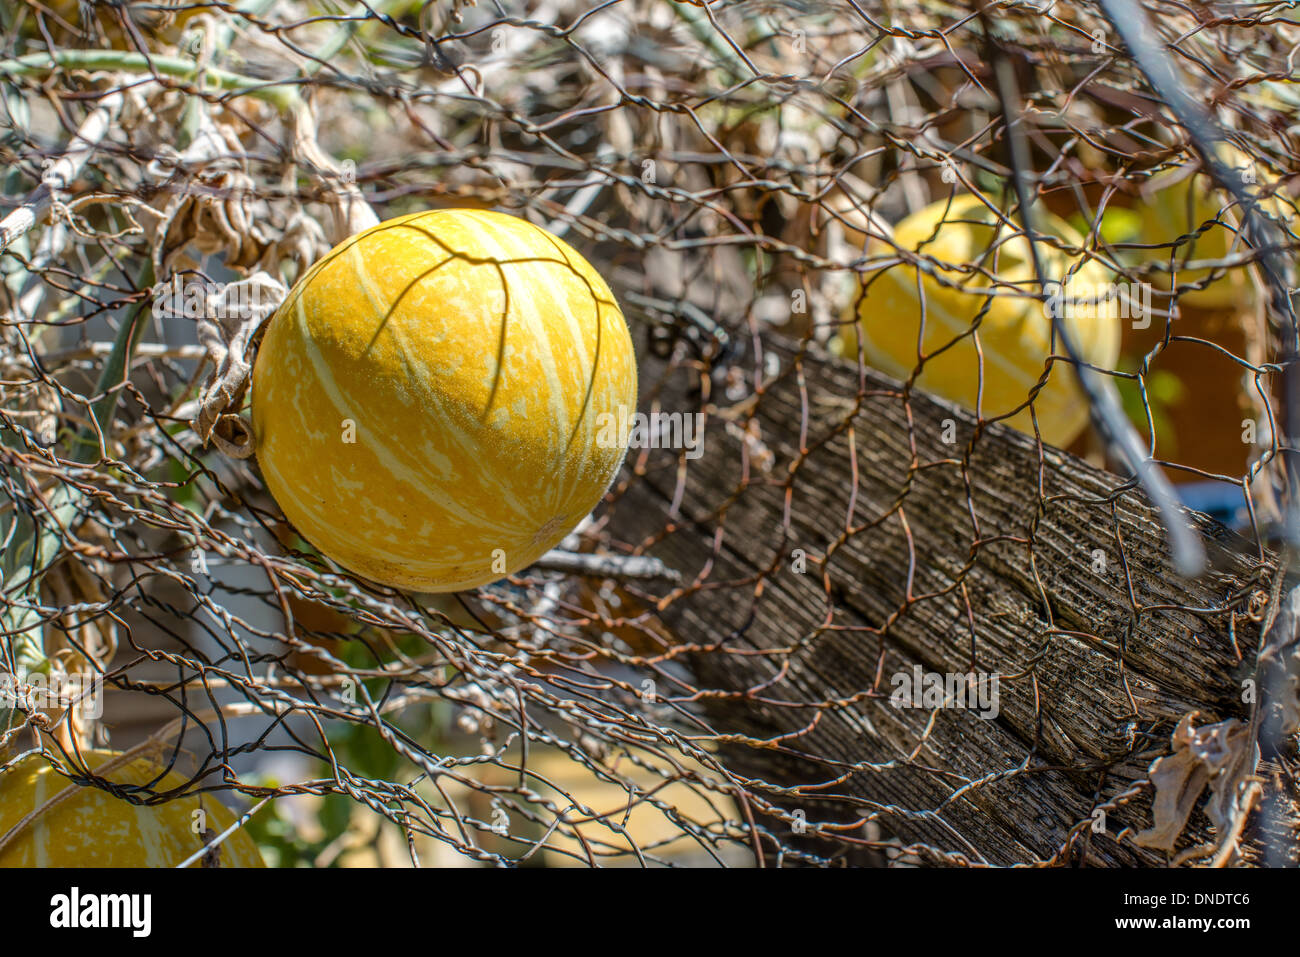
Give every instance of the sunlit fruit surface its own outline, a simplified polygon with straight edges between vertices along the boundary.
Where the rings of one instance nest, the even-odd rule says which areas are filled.
[[[258,461],[269,489],[291,523],[311,544],[346,568],[377,582],[419,591],[440,592],[476,587],[523,568],[554,546],[598,504],[622,461],[626,442],[609,424],[636,410],[637,372],[631,338],[612,292],[588,262],[561,239],[523,219],[490,211],[458,209],[426,212],[389,220],[338,245],[298,282],[271,322],[253,372],[253,417]]]
[[[901,262],[865,276],[863,294],[857,298],[857,329],[866,363],[905,381],[920,367],[915,386],[981,412],[985,419],[1006,414],[1027,404],[1045,370],[1049,355],[1066,355],[1060,342],[1053,347],[1051,315],[1043,299],[1028,240],[972,194],[965,194],[937,202],[899,222],[892,235],[897,248],[917,253],[923,265]],[[1113,368],[1119,355],[1121,299],[1111,296],[1113,273],[1082,253],[1083,239],[1064,221],[1039,209],[1035,219],[1035,230],[1056,240],[1037,242],[1046,281],[1059,284],[1060,309],[1084,360],[1105,369]],[[1034,400],[1040,435],[1050,445],[1066,446],[1088,425],[1088,404],[1074,372],[1066,361],[1054,361],[1046,383]],[[838,338],[837,351],[850,359],[857,355],[858,342],[852,330]],[[1031,435],[1035,429],[1027,406],[1006,421]],[[880,245],[873,251],[884,255],[890,248]]]
[[[47,757],[31,754],[0,777],[0,841],[8,840],[0,850],[0,867],[175,867],[202,849],[209,839],[226,831],[235,820],[212,793],[192,794],[152,805],[137,804],[93,785],[79,785],[54,770]],[[187,787],[187,779],[142,757],[97,774],[140,799]],[[228,867],[264,867],[255,842],[240,828],[219,844],[209,862]],[[85,764],[77,773],[104,768],[120,754],[104,750],[81,751]]]

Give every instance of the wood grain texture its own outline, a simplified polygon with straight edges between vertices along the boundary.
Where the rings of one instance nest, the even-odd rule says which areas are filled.
[[[678,569],[687,584],[651,593],[677,640],[712,648],[690,656],[706,708],[718,731],[741,735],[728,757],[775,806],[804,811],[817,852],[833,857],[851,845],[815,835],[817,822],[873,820],[929,862],[1011,864],[1051,861],[1113,866],[1166,864],[1166,854],[1138,846],[1120,832],[1150,828],[1150,788],[1141,785],[1181,714],[1198,709],[1200,724],[1249,714],[1241,692],[1259,642],[1258,609],[1275,569],[1270,556],[1201,515],[1187,514],[1206,544],[1211,566],[1195,582],[1173,573],[1158,514],[1121,479],[997,424],[978,429],[972,414],[918,394],[905,401],[897,381],[763,336],[763,350],[777,353],[781,370],[750,397],[730,406],[696,366],[643,362],[644,401],[664,410],[709,412],[703,455],[693,460],[663,449],[629,454],[637,475],[619,486],[610,529],[621,541]],[[892,678],[918,665],[928,672],[982,672],[999,675],[1000,711],[992,720],[965,708],[901,708],[891,705]],[[1214,838],[1199,811],[1185,833],[1180,850]],[[1105,834],[1088,827],[1097,809],[1106,811]],[[744,364],[762,370],[767,357],[747,354]],[[792,823],[777,816],[767,824],[788,834]]]

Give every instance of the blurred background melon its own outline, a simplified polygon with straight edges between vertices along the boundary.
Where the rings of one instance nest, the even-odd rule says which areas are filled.
[[[857,305],[857,332],[867,364],[906,381],[920,367],[915,385],[993,418],[1026,406],[1052,354],[1065,355],[1059,342],[1053,349],[1052,320],[1041,300],[1029,242],[1014,225],[1005,223],[975,195],[965,194],[939,201],[902,220],[893,231],[894,245],[921,256],[921,266],[902,261],[866,278]],[[1083,260],[1083,239],[1060,218],[1039,210],[1035,228],[1056,241],[1037,243],[1048,282],[1064,282],[1068,296],[1097,296],[1113,278],[1095,259]],[[1045,443],[1065,447],[1088,426],[1088,407],[1078,382],[1066,361],[1056,361],[1035,401],[1039,429]],[[1121,329],[1113,314],[1091,316],[1067,307],[1064,316],[1084,359],[1104,369],[1113,367],[1119,355]],[[857,355],[858,342],[852,327],[840,335],[835,349],[848,359]],[[1027,406],[1007,420],[1011,425],[1031,435],[1035,429]],[[978,262],[979,269],[959,269],[959,265]],[[873,250],[879,255],[889,251],[882,243]]]
[[[42,754],[27,756],[0,777],[0,867],[175,867],[233,824],[233,816],[212,793],[189,795],[153,805],[136,804],[92,784],[79,785],[57,772]],[[136,758],[101,774],[97,772],[121,755],[114,751],[88,750],[81,753],[90,770],[139,798],[188,786],[187,780],[175,771],[168,772],[147,758]],[[264,864],[253,841],[241,828],[216,847],[204,863],[208,866],[260,867]],[[33,812],[38,812],[30,821],[23,822]]]
[[[1177,267],[1176,281],[1179,288],[1205,283],[1204,288],[1187,289],[1178,296],[1182,305],[1208,309],[1231,309],[1249,304],[1255,293],[1248,266],[1182,268],[1183,264],[1218,261],[1249,252],[1239,232],[1243,213],[1234,199],[1216,184],[1200,162],[1194,162],[1160,174],[1144,185],[1138,209],[1136,242],[1160,248],[1142,251],[1142,257],[1149,262],[1171,263]],[[1261,191],[1260,183],[1277,182],[1277,172],[1261,165],[1235,147],[1225,144],[1220,148],[1219,157],[1260,205],[1263,212],[1284,228],[1288,228],[1296,213],[1294,203],[1285,196]],[[1170,272],[1154,270],[1151,277],[1164,288],[1170,288]]]

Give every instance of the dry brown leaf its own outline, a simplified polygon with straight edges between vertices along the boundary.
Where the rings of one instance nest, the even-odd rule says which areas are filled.
[[[1135,835],[1132,840],[1141,846],[1172,851],[1207,785],[1211,786],[1211,798],[1205,810],[1220,833],[1227,833],[1242,810],[1238,797],[1244,778],[1252,774],[1258,755],[1248,724],[1234,718],[1197,728],[1191,722],[1199,712],[1193,711],[1183,716],[1171,736],[1174,752],[1154,761],[1148,775],[1156,790],[1153,806],[1153,827]]]
[[[254,450],[251,429],[237,413],[250,380],[255,347],[266,322],[287,295],[286,287],[266,273],[259,272],[249,279],[228,285],[223,292],[228,301],[231,293],[244,286],[253,285],[257,293],[244,311],[213,302],[198,320],[198,337],[216,368],[200,396],[199,411],[191,425],[205,443],[212,442],[225,454],[238,458],[250,457]]]
[[[343,167],[321,148],[316,138],[316,122],[310,107],[303,103],[295,109],[293,117],[293,150],[296,159],[330,175],[325,183],[331,188],[327,199],[331,212],[330,241],[336,244],[355,234],[378,224],[379,220],[373,209],[365,199],[354,178],[344,174]]]

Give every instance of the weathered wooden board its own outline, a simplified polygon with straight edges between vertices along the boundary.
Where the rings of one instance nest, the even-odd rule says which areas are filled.
[[[695,366],[646,363],[642,400],[664,411],[710,413],[701,456],[665,450],[634,453],[634,476],[619,486],[611,530],[620,541],[664,560],[684,574],[687,586],[655,592],[665,624],[683,641],[722,646],[691,659],[717,728],[759,739],[730,749],[734,766],[767,784],[774,804],[803,811],[809,823],[869,817],[931,860],[1011,864],[1060,859],[1102,865],[1163,864],[1169,858],[1117,835],[1150,827],[1150,787],[1111,803],[1143,780],[1181,714],[1199,709],[1198,724],[1249,714],[1241,692],[1259,642],[1257,613],[1274,570],[1269,556],[1204,517],[1188,514],[1210,553],[1210,568],[1194,582],[1173,572],[1157,512],[1117,477],[995,424],[977,431],[973,415],[918,394],[905,401],[896,380],[763,337],[781,365],[754,396],[731,405]],[[895,678],[919,666],[926,672],[998,674],[999,710],[995,719],[961,708],[898,708],[889,702]],[[1197,815],[1180,848],[1213,838],[1207,820]],[[1097,808],[1106,812],[1104,834],[1088,827]],[[772,359],[748,356],[757,370]]]

